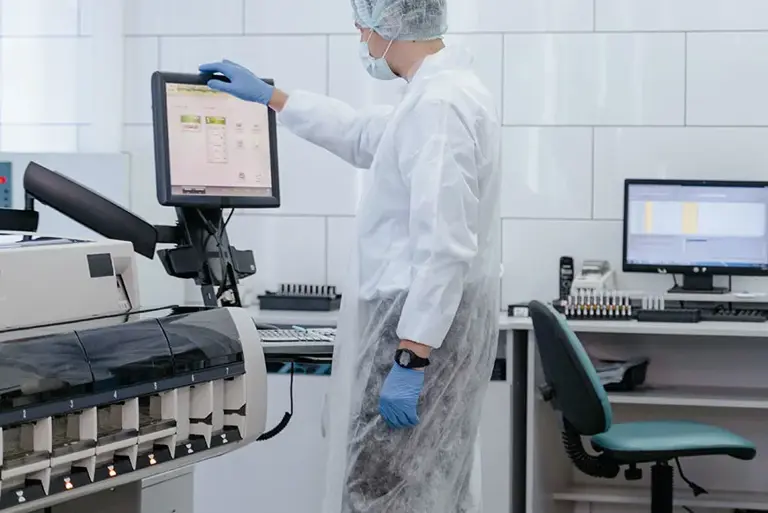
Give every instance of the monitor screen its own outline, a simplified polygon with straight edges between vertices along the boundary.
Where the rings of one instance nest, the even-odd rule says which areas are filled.
[[[701,268],[701,272],[717,272],[717,268],[728,270],[728,274],[768,269],[768,184],[749,184],[706,182],[686,184],[678,182],[632,183],[628,180],[626,187],[624,261],[625,267],[688,268]]]
[[[168,83],[166,87],[171,183],[172,195],[243,196],[272,196],[270,154],[267,107],[256,103],[243,101],[224,93],[214,91],[203,85],[178,84]]]
[[[173,74],[157,72],[153,77],[153,97],[158,195],[161,204],[171,206],[238,207],[279,207],[275,121],[274,113],[267,107],[257,103],[244,101],[228,94],[212,90],[206,84],[210,76]]]

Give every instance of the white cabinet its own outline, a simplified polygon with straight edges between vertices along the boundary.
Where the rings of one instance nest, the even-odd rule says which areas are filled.
[[[481,425],[483,501],[483,513],[510,513],[511,481],[511,386],[505,382],[491,382],[484,403]]]
[[[209,513],[215,511],[239,511],[244,503],[255,513],[272,513],[278,511],[318,511],[323,500],[326,446],[319,430],[323,398],[330,378],[324,376],[296,375],[294,385],[294,417],[284,432],[269,441],[255,443],[248,447],[197,465],[195,472],[195,513]],[[510,459],[510,388],[505,382],[492,382],[485,403],[481,427],[483,470],[484,513],[509,513]],[[272,428],[282,417],[289,406],[289,376],[269,374],[269,406],[268,429]]]

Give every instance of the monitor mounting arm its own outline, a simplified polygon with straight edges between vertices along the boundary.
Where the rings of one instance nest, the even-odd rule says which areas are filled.
[[[239,250],[230,245],[226,229],[226,222],[221,208],[203,208],[181,207],[176,209],[178,221],[176,226],[156,226],[158,233],[158,242],[177,244],[174,248],[157,250],[157,254],[167,273],[172,276],[184,279],[193,279],[201,289],[204,305],[209,307],[224,306],[241,307],[242,303],[238,287],[239,280],[257,273],[253,252],[249,250]]]

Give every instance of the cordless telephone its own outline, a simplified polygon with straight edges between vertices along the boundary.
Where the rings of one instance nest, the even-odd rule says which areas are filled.
[[[567,256],[563,256],[560,258],[559,269],[559,298],[562,300],[567,300],[571,292],[571,288],[574,278],[574,261],[572,257]]]

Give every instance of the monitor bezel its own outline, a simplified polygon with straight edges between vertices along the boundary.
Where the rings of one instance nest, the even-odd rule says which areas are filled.
[[[256,209],[280,207],[280,189],[277,141],[277,127],[275,111],[267,107],[268,115],[268,132],[269,136],[272,186],[272,195],[259,197],[243,196],[185,196],[172,194],[170,168],[170,156],[166,88],[167,84],[198,85],[206,86],[213,74],[191,74],[155,71],[151,80],[156,186],[158,202],[164,206],[179,207]],[[261,79],[273,86],[275,82],[270,79]]]
[[[717,266],[700,267],[696,266],[638,264],[629,263],[627,259],[628,242],[629,206],[629,188],[634,185],[658,185],[716,187],[731,187],[768,188],[768,182],[758,181],[718,180],[663,179],[662,179],[625,179],[624,186],[622,261],[622,268],[624,272],[691,275],[704,276],[724,275],[733,276],[768,276],[768,266],[743,268],[739,267]]]

